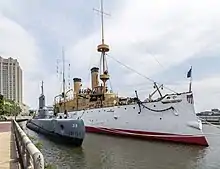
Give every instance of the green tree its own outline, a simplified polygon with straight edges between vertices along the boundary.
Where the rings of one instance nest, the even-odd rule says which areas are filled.
[[[3,95],[0,95],[0,115],[10,115],[15,116],[17,115],[22,111],[19,105],[19,104],[12,100],[6,99],[4,99]]]
[[[0,115],[4,115],[4,99],[3,95],[0,94]]]

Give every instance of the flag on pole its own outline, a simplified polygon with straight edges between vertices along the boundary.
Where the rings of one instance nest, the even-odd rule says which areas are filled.
[[[190,69],[187,73],[187,78],[190,78],[189,88],[189,92],[192,92],[192,65]]]
[[[190,78],[192,74],[192,67],[191,67],[187,74],[187,78]]]

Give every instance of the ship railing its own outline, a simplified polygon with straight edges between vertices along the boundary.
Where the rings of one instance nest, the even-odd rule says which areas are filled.
[[[20,160],[21,158],[21,168],[30,169],[44,169],[44,158],[42,154],[38,149],[32,142],[21,128],[18,123],[14,120],[13,119],[12,124],[13,130],[17,148],[19,157]]]

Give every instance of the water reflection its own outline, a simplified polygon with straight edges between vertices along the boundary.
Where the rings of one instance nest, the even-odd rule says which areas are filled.
[[[82,147],[78,148],[56,143],[46,138],[42,135],[39,135],[34,132],[27,129],[27,132],[31,135],[37,137],[43,144],[42,152],[48,162],[55,164],[59,168],[68,169],[72,168],[87,169],[100,169],[104,168],[113,169],[144,169],[148,168],[161,169],[195,169],[216,168],[220,168],[220,164],[218,163],[220,150],[220,142],[219,144],[220,135],[213,138],[209,138],[210,147],[191,146],[164,142],[146,141],[131,139],[126,138],[126,139],[107,136],[94,134],[87,134]],[[214,130],[209,129],[209,132]],[[220,130],[218,130],[219,134]]]
[[[106,166],[109,168],[138,168],[147,168],[145,167],[154,168],[167,168],[168,165],[170,169],[171,168],[178,168],[180,169],[191,168],[197,164],[199,159],[201,159],[204,157],[206,150],[204,147],[191,146],[187,146],[176,144],[172,144],[157,142],[149,142],[137,140],[133,140],[118,138],[89,134],[89,142],[85,141],[84,147],[86,147],[86,154],[91,155],[96,154],[100,156],[96,156],[97,160],[101,162],[102,166]],[[98,140],[102,140],[102,144],[92,144],[94,142]],[[94,147],[88,148],[91,143]],[[88,166],[93,166],[92,163],[89,163]],[[95,148],[97,152],[90,152],[94,150]]]

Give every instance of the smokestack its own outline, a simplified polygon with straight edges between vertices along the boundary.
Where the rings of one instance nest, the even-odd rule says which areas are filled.
[[[91,82],[92,90],[99,85],[99,81],[98,76],[99,72],[99,68],[95,67],[94,66],[91,70]]]
[[[75,98],[76,94],[79,94],[79,91],[81,87],[81,79],[79,78],[75,78],[73,79],[74,83],[74,96]]]

